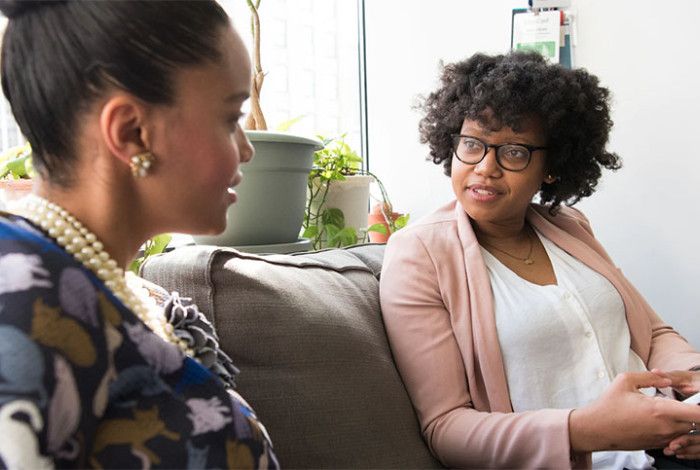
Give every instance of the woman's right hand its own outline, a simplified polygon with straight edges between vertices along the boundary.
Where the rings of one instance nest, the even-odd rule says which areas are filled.
[[[671,379],[651,372],[627,372],[617,376],[609,387],[596,401],[585,407],[572,411],[569,420],[570,442],[573,451],[585,452],[615,450],[637,450],[657,448],[664,448],[674,438],[688,432],[692,422],[700,422],[700,407],[689,407],[682,403],[664,398],[646,396],[638,390],[647,387],[663,388],[671,385]]]

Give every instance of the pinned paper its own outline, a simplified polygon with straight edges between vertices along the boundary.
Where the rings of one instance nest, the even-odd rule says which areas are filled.
[[[513,23],[512,50],[533,50],[538,52],[553,63],[559,63],[559,59],[561,40],[561,11],[553,10],[536,13],[527,11],[513,15]]]

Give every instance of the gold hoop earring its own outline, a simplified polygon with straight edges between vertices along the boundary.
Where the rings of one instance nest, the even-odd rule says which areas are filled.
[[[133,176],[138,178],[142,178],[147,176],[150,169],[155,162],[155,157],[150,151],[146,151],[135,155],[131,157],[130,162],[130,166]]]

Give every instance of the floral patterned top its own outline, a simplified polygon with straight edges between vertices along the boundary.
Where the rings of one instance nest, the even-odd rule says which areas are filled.
[[[265,429],[246,402],[232,390],[227,390],[219,378],[195,360],[184,356],[180,349],[157,336],[113,295],[98,278],[25,219],[0,214],[0,437],[0,461],[7,468],[94,467],[143,468],[279,468]]]

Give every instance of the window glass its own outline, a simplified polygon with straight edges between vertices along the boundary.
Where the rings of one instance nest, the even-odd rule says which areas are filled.
[[[329,137],[347,133],[346,140],[356,151],[360,152],[360,115],[357,0],[261,0],[259,12],[261,25],[261,61],[263,70],[266,74],[261,95],[261,102],[269,130],[275,130],[280,124],[301,117],[288,131],[312,136],[319,134]],[[247,46],[252,51],[251,15],[245,0],[223,0],[222,4],[229,14]]]
[[[360,115],[357,2],[353,0],[261,0],[260,10],[261,28],[261,63],[266,75],[262,91],[262,106],[270,131],[294,119],[300,119],[290,127],[289,132],[312,136],[318,134],[329,137],[347,133],[346,141],[356,150],[360,152]],[[9,105],[3,97],[0,101],[0,151],[21,144],[24,140],[12,116]],[[250,11],[245,0],[224,0],[220,2],[229,14],[250,51],[252,39],[250,23]],[[7,20],[3,18],[0,27],[3,32]]]

